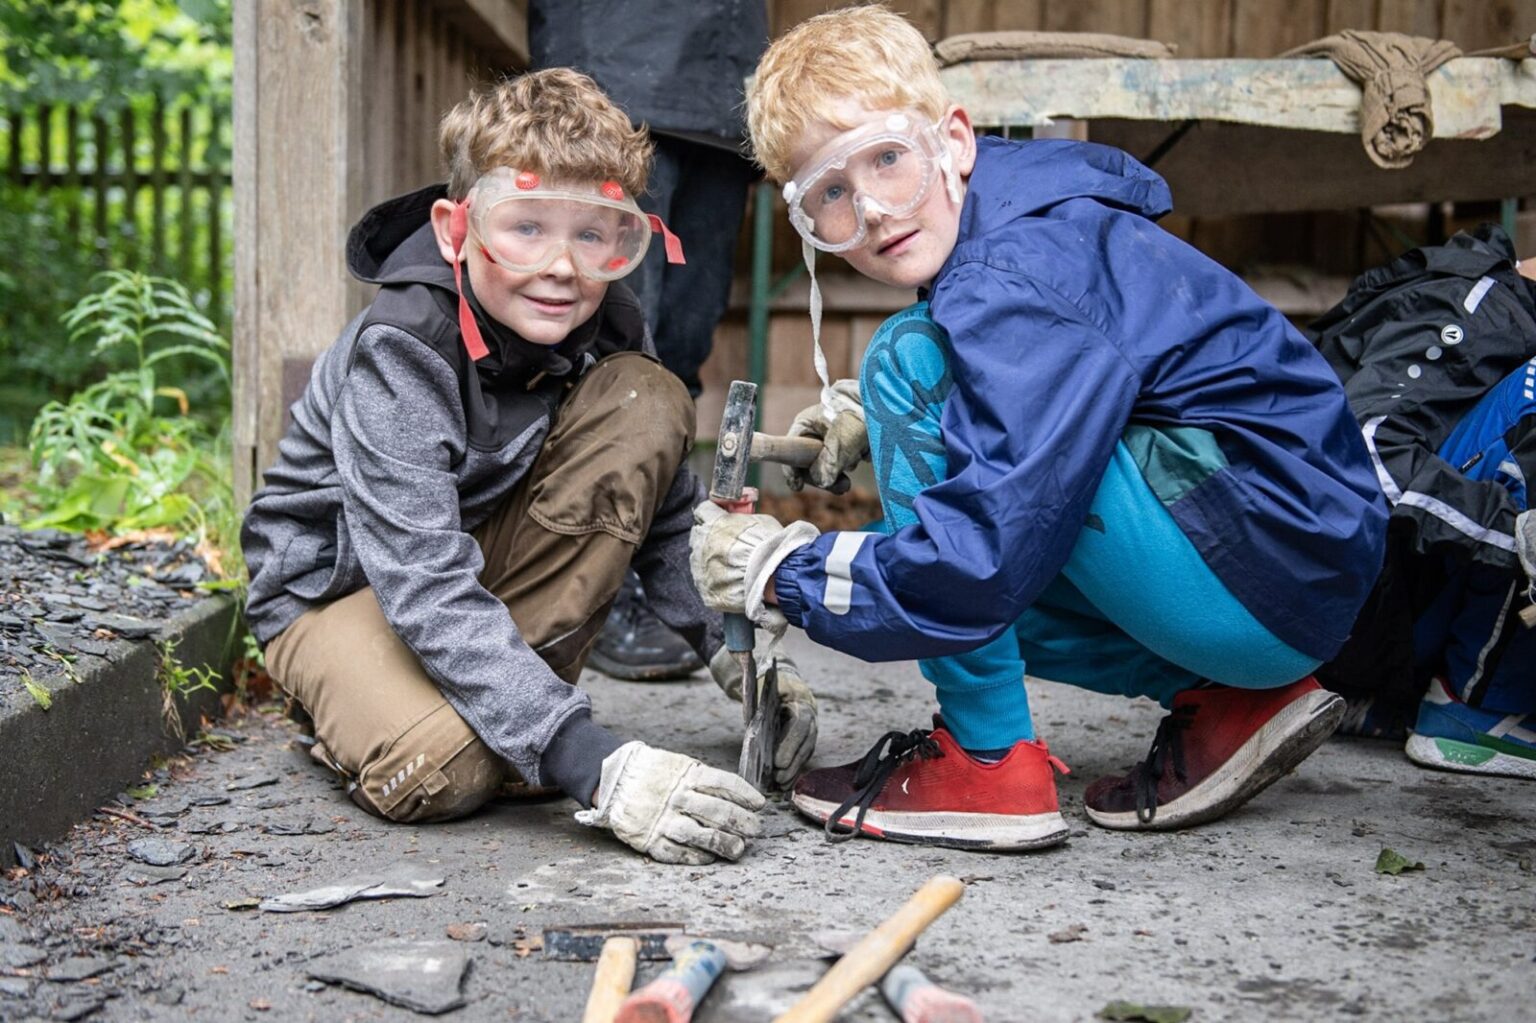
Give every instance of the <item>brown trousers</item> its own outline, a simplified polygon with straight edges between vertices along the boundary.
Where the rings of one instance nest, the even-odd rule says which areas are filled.
[[[574,684],[609,610],[627,567],[694,440],[692,401],[679,380],[643,354],[623,353],[598,361],[564,398],[533,468],[489,519],[472,532],[486,558],[479,582],[506,605],[525,641],[564,680]],[[314,756],[346,777],[353,800],[372,814],[394,821],[421,822],[444,820],[468,814],[494,795],[515,770],[487,748],[452,707],[388,623],[371,588],[308,611],[267,645],[270,675],[305,708],[315,724]]]

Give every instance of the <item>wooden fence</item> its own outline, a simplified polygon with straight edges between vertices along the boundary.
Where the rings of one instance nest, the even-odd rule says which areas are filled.
[[[42,105],[4,112],[0,133],[0,148],[5,160],[0,177],[24,188],[57,193],[53,208],[63,207],[63,223],[58,226],[67,239],[95,251],[102,268],[134,269],[173,277],[185,283],[216,322],[227,325],[231,277],[230,119],[227,105],[155,99],[105,114],[86,107]]]

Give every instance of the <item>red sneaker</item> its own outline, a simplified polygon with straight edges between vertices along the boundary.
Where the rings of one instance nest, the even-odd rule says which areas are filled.
[[[888,732],[860,762],[807,772],[795,784],[791,801],[801,813],[823,823],[830,839],[843,840],[861,833],[900,842],[986,850],[1035,849],[1059,844],[1068,838],[1068,828],[1059,812],[1053,771],[1069,770],[1040,742],[1019,742],[997,763],[981,763],[964,752],[936,717],[934,731]]]
[[[1176,695],[1172,712],[1161,722],[1146,760],[1124,776],[1100,778],[1089,786],[1084,796],[1085,811],[1093,822],[1107,828],[1126,830],[1174,830],[1217,819],[1239,806],[1298,765],[1329,737],[1344,715],[1343,698],[1324,689],[1310,676],[1279,689],[1255,690],[1219,686],[1190,690]]]

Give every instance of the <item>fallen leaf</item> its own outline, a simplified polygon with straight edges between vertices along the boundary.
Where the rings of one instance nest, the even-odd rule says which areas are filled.
[[[248,1004],[251,1009],[258,1011],[267,1011],[271,1009],[271,1002],[263,998],[258,998],[250,1001]]]
[[[230,972],[228,966],[224,965],[218,965],[210,968],[210,974],[226,975]]]
[[[1383,847],[1376,861],[1374,870],[1378,873],[1393,875],[1398,875],[1406,871],[1425,870],[1424,862],[1410,861],[1405,857],[1388,847]]]
[[[1191,1008],[1181,1006],[1145,1005],[1123,1001],[1114,1001],[1102,1008],[1097,1015],[1101,1019],[1126,1023],[1183,1023],[1190,1018],[1192,1012]]]
[[[1048,940],[1052,943],[1066,943],[1080,941],[1088,930],[1086,925],[1079,923],[1075,923],[1060,931],[1049,933]]]
[[[252,897],[226,901],[221,904],[224,909],[231,911],[240,911],[251,910],[257,908],[261,902],[260,898]]]
[[[446,936],[453,940],[463,942],[477,942],[483,940],[487,935],[487,924],[476,922],[461,922],[447,925],[445,929]]]

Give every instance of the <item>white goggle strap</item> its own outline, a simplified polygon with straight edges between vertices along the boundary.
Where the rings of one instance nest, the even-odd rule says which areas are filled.
[[[827,360],[819,341],[822,318],[822,299],[815,273],[815,247],[807,240],[802,238],[802,254],[809,276],[809,310],[812,324],[813,342],[813,359],[816,372],[821,384],[820,398],[823,416],[829,423],[835,416],[835,397],[831,388]]]

